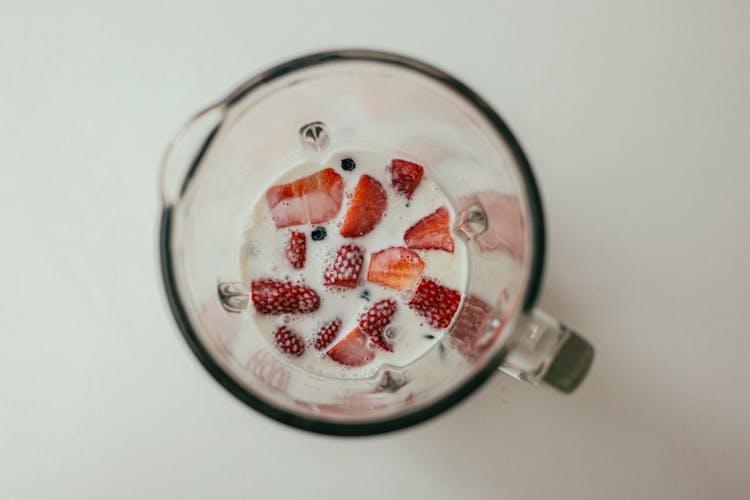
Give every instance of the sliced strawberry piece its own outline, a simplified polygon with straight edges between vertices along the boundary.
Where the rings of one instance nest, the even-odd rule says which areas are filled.
[[[255,309],[262,314],[275,315],[308,313],[318,309],[320,302],[318,294],[312,289],[303,285],[294,284],[288,281],[265,279],[251,282],[251,296]]]
[[[426,320],[429,325],[436,329],[440,329],[447,328],[456,312],[460,302],[460,295],[457,291],[439,284],[432,279],[426,278],[421,280],[416,290],[414,295],[408,304],[410,308]]]
[[[326,286],[339,286],[349,288],[355,288],[357,283],[364,259],[364,251],[360,248],[354,245],[343,245],[337,252],[324,272],[323,278]]]
[[[359,328],[355,328],[331,348],[327,351],[327,355],[336,362],[348,366],[362,366],[372,361],[375,356],[375,352],[369,347],[368,336],[362,332]]]
[[[273,220],[277,228],[311,223],[315,224],[329,221],[338,214],[343,200],[343,178],[331,168],[327,168],[308,176],[301,178],[286,184],[272,186],[266,193],[266,199],[271,211]]]
[[[385,330],[397,310],[397,304],[395,300],[389,298],[381,300],[376,303],[358,318],[358,328],[370,337],[372,342],[379,347],[388,351],[393,352],[393,346],[390,340],[385,337]]]
[[[367,175],[362,175],[359,180],[354,192],[352,199],[344,220],[342,224],[340,234],[346,237],[359,237],[371,232],[380,221],[387,206],[387,195],[381,183]]]
[[[410,199],[421,180],[423,175],[424,169],[421,165],[400,159],[393,159],[390,168],[391,181],[392,185],[396,191],[403,195],[408,199]]]
[[[313,346],[318,350],[322,350],[328,347],[336,338],[342,326],[342,322],[338,317],[334,320],[323,324],[316,334],[313,340]]]
[[[274,338],[275,344],[279,350],[291,356],[299,357],[304,353],[305,349],[304,341],[301,336],[291,330],[287,327],[282,325],[278,327],[274,333]]]
[[[402,247],[391,247],[373,254],[370,260],[367,278],[370,282],[376,283],[396,289],[412,288],[419,278],[425,266],[424,262],[420,258],[416,252]]]
[[[296,231],[292,231],[285,244],[285,254],[288,261],[295,269],[300,269],[304,267],[306,256],[306,236],[304,233]]]
[[[407,247],[414,249],[438,249],[453,253],[454,249],[454,240],[450,232],[450,218],[448,210],[444,207],[440,207],[433,213],[423,218],[406,231],[404,238]]]

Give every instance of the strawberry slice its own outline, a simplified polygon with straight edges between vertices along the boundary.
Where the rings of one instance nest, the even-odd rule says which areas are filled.
[[[279,350],[290,356],[299,357],[304,353],[305,349],[304,341],[301,336],[291,330],[287,327],[282,325],[278,327],[274,333],[274,338],[275,344]]]
[[[288,281],[265,279],[251,282],[251,296],[255,309],[262,314],[272,315],[309,313],[318,309],[320,302],[318,294],[312,289],[303,285],[294,284]]]
[[[390,340],[386,338],[385,330],[397,310],[397,304],[395,300],[389,298],[381,300],[376,303],[358,318],[358,328],[367,335],[375,345],[390,352],[393,352],[393,346]]]
[[[414,192],[421,180],[423,175],[424,169],[421,165],[400,159],[393,159],[390,167],[391,183],[395,190],[406,197],[410,200]]]
[[[328,347],[336,338],[342,326],[342,322],[338,317],[334,320],[323,324],[316,334],[313,340],[313,346],[318,350],[322,350]]]
[[[300,269],[304,267],[306,256],[306,236],[304,233],[296,231],[292,231],[285,244],[285,254],[288,261],[295,269]]]
[[[390,247],[373,254],[371,257],[367,277],[368,281],[397,289],[412,288],[421,275],[425,265],[416,252],[402,247]]]
[[[367,175],[362,175],[359,180],[354,192],[352,200],[342,224],[340,234],[346,237],[359,237],[371,232],[380,221],[387,206],[387,195],[381,183]]]
[[[408,306],[428,322],[430,326],[436,329],[442,329],[447,328],[456,312],[460,302],[460,295],[457,291],[439,284],[432,279],[426,278],[421,280]]]
[[[270,208],[273,220],[277,228],[311,223],[315,224],[329,221],[338,214],[343,200],[343,178],[331,168],[327,168],[308,176],[301,178],[286,184],[272,186],[266,193],[266,200]]]
[[[372,361],[375,356],[375,352],[369,347],[368,336],[363,333],[359,328],[355,328],[344,337],[330,349],[327,351],[327,355],[336,362],[348,366],[362,366]]]
[[[355,288],[357,283],[364,259],[364,251],[360,248],[354,245],[343,245],[337,252],[325,271],[323,276],[324,284],[328,286],[339,286],[349,288]]]
[[[450,218],[448,210],[444,207],[440,207],[433,213],[423,218],[406,231],[404,238],[407,247],[414,249],[435,249],[442,250],[453,253],[454,249],[454,240],[450,232]]]

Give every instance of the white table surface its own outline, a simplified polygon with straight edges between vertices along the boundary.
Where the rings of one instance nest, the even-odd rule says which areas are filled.
[[[468,2],[470,6],[438,6],[433,2],[272,1],[75,2],[5,2],[0,17],[0,219],[4,233],[0,259],[0,499],[160,499],[335,498],[514,499],[750,498],[750,207],[750,8],[748,2],[628,1]],[[576,394],[566,397],[498,375],[461,406],[419,427],[385,436],[346,441],[285,428],[243,406],[209,378],[180,337],[163,299],[156,255],[157,169],[164,146],[186,117],[257,70],[299,53],[341,46],[363,46],[396,50],[426,59],[461,77],[493,103],[514,129],[532,160],[544,194],[550,247],[540,305],[586,334],[598,350],[589,378]]]

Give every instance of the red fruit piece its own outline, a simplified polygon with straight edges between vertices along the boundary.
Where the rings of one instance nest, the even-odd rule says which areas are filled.
[[[322,350],[328,347],[336,338],[342,326],[342,321],[337,318],[334,320],[323,324],[316,334],[313,340],[313,346],[318,350]]]
[[[420,165],[405,160],[395,159],[391,161],[390,172],[392,185],[396,191],[403,195],[408,199],[411,199],[413,193],[422,179],[424,168]]]
[[[343,200],[343,178],[331,168],[327,168],[308,176],[304,177],[286,184],[272,186],[266,193],[266,199],[271,211],[273,220],[277,228],[311,223],[314,224],[329,221],[338,214]]]
[[[251,296],[255,308],[259,313],[272,315],[308,313],[318,309],[320,302],[318,294],[311,288],[286,281],[266,279],[251,282]]]
[[[364,251],[360,248],[354,245],[343,245],[337,252],[325,271],[323,277],[325,286],[338,286],[350,288],[356,288],[364,257]]]
[[[349,366],[362,366],[372,361],[375,356],[375,352],[368,346],[368,337],[359,328],[355,328],[344,337],[330,349],[327,351],[327,355],[335,361],[341,364]]]
[[[392,299],[384,299],[379,301],[358,318],[358,328],[370,337],[372,342],[379,347],[388,351],[393,352],[393,346],[389,339],[385,337],[385,330],[397,310],[397,303]]]
[[[414,295],[408,304],[409,307],[426,320],[429,325],[436,329],[440,329],[447,328],[456,312],[460,302],[460,296],[459,292],[441,285],[429,278],[425,278],[419,284]]]
[[[414,249],[438,249],[453,253],[454,249],[454,240],[450,232],[450,218],[448,210],[444,207],[440,207],[433,213],[423,218],[406,231],[404,238],[407,247]]]
[[[390,247],[376,253],[371,256],[367,277],[368,281],[397,289],[411,288],[419,278],[425,266],[424,262],[420,258],[416,252],[402,247]]]
[[[359,237],[371,232],[380,221],[387,206],[387,195],[381,183],[367,175],[362,175],[359,180],[354,192],[352,200],[342,224],[340,234],[346,237]]]
[[[304,341],[302,337],[285,326],[279,326],[274,333],[274,341],[277,348],[286,354],[297,357],[301,356],[304,353],[305,349]]]
[[[306,256],[306,236],[304,233],[296,231],[292,231],[285,244],[285,254],[288,261],[295,269],[300,269],[304,267]]]

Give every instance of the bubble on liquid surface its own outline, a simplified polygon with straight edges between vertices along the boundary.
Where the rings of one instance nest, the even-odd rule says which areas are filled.
[[[399,333],[398,329],[392,326],[387,326],[389,327],[386,327],[383,334],[384,334],[385,339],[392,341],[396,339],[398,337]]]

